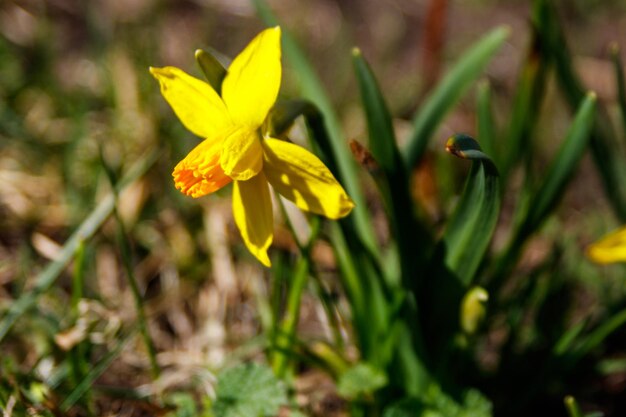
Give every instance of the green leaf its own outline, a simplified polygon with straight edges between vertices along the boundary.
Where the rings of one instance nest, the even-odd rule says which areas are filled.
[[[482,152],[480,147],[474,139],[465,135],[455,135],[449,139],[446,147],[447,151],[458,157],[473,160],[472,167],[462,195],[455,211],[445,230],[442,241],[445,253],[445,264],[449,270],[453,272],[465,287],[469,286],[486,252],[497,222],[500,207],[499,180],[498,172],[490,158]]]
[[[549,58],[554,60],[557,78],[561,88],[571,108],[575,110],[585,95],[585,89],[573,68],[572,59],[559,23],[553,2],[542,0],[534,0],[533,24],[537,27],[541,43],[545,46],[542,50]],[[602,109],[595,116],[595,121],[592,132],[591,145],[592,156],[602,179],[605,192],[615,212],[622,221],[626,221],[626,184],[623,180],[626,176],[626,159],[621,152],[615,152],[618,143],[606,111]]]
[[[409,190],[409,179],[397,145],[390,114],[375,77],[366,61],[356,47],[353,51],[353,61],[368,127],[369,139],[369,147],[377,164],[377,183],[389,214],[388,218],[394,236],[397,241],[403,280],[405,287],[409,288],[415,284],[415,277],[420,264],[424,262],[423,254],[428,250],[430,237],[425,232],[416,222],[414,212],[414,207]]]
[[[567,410],[569,416],[572,417],[583,417],[582,411],[580,409],[574,397],[570,396],[566,396],[564,399],[564,403]]]
[[[413,122],[413,131],[403,154],[406,166],[410,168],[414,166],[422,156],[431,137],[439,124],[476,78],[509,35],[510,29],[505,26],[494,30],[482,38],[466,52],[452,69],[446,75],[434,90],[418,112]]]
[[[166,401],[170,405],[175,407],[175,410],[165,415],[165,417],[198,417],[199,413],[196,405],[196,401],[192,394],[188,393],[180,392],[176,392],[167,396]]]
[[[386,374],[381,370],[367,363],[359,363],[349,369],[340,376],[337,387],[339,394],[345,398],[350,399],[356,399],[365,395],[372,394],[379,389],[384,387],[388,381]]]
[[[610,51],[611,56],[614,66],[618,97],[618,102],[621,113],[622,119],[622,125],[624,129],[624,133],[626,136],[626,82],[624,74],[623,66],[620,53],[619,45],[617,43],[611,44]]]
[[[523,156],[530,155],[531,148],[529,140],[532,135],[540,109],[541,101],[545,93],[545,87],[548,69],[548,59],[540,54],[541,49],[539,37],[535,31],[528,51],[519,75],[508,132],[506,139],[506,146],[502,161],[500,165],[502,178],[505,182],[515,164],[524,161]]]
[[[109,367],[113,361],[115,359],[119,356],[125,346],[131,339],[135,332],[132,330],[125,335],[118,337],[115,347],[107,352],[96,364],[92,365],[90,370],[86,376],[77,384],[63,401],[60,406],[61,411],[66,412],[78,401],[85,395],[87,394],[94,383]]]
[[[384,99],[374,75],[371,69],[358,48],[354,48],[352,53],[353,57],[353,61],[369,131],[369,148],[378,163],[382,169],[389,173],[399,172],[404,175],[404,170],[397,165],[401,161],[399,151],[397,146],[390,113]]]
[[[201,49],[195,50],[195,57],[198,64],[203,72],[209,83],[217,93],[221,95],[221,90],[222,82],[228,72],[217,59],[210,53]]]
[[[544,176],[544,181],[531,199],[532,203],[518,229],[515,241],[522,242],[540,226],[560,199],[565,191],[567,184],[584,153],[588,143],[595,115],[596,101],[596,93],[590,92],[582,102],[567,135],[565,140]]]
[[[383,417],[418,417],[423,415],[426,410],[425,406],[423,402],[417,399],[413,398],[407,398],[392,404],[384,409]]]
[[[419,398],[407,398],[393,404],[384,410],[383,417],[490,417],[492,414],[492,405],[478,390],[470,389],[462,393],[460,403],[438,388],[433,386]]]
[[[282,137],[287,134],[287,133],[295,121],[300,116],[305,116],[315,111],[312,104],[305,100],[278,100],[268,114],[266,130],[271,137],[278,138]]]
[[[585,339],[581,341],[580,345],[574,352],[571,360],[573,365],[580,358],[581,358],[587,354],[593,349],[600,345],[606,338],[626,324],[626,309],[623,309],[599,324],[591,333],[587,335]]]
[[[484,80],[479,83],[477,91],[477,124],[478,140],[482,148],[487,155],[490,155],[497,167],[499,159],[496,140],[495,125],[492,109],[491,90],[489,80]]]
[[[223,372],[219,375],[216,390],[216,399],[213,407],[216,417],[246,417],[275,416],[278,412],[280,407],[287,404],[286,387],[274,375],[268,367],[257,363],[240,364]]]

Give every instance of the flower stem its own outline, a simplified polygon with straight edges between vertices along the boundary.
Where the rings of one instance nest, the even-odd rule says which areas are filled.
[[[131,256],[131,249],[124,226],[117,209],[114,209],[114,215],[118,225],[118,240],[121,250],[122,260],[126,273],[133,297],[137,315],[138,326],[146,347],[153,377],[158,378],[160,374],[160,370],[156,358],[156,351],[148,329],[143,303],[143,299],[140,292],[139,286],[132,267]]]
[[[277,326],[273,336],[273,349],[272,364],[275,374],[280,378],[285,378],[288,367],[290,354],[293,352],[293,346],[295,342],[295,334],[299,318],[302,295],[307,284],[311,265],[310,251],[320,229],[320,219],[314,216],[311,222],[311,233],[307,243],[303,244],[299,242],[293,226],[288,217],[282,202],[279,197],[278,201],[288,226],[301,253],[301,257],[297,261],[288,290],[286,310],[284,315],[279,325]]]

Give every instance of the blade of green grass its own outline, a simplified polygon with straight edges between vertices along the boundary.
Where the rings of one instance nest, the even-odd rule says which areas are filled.
[[[369,132],[369,147],[375,160],[378,165],[381,177],[377,182],[389,213],[388,217],[394,237],[397,243],[402,272],[402,278],[405,288],[409,289],[414,286],[420,265],[424,263],[424,254],[428,251],[429,239],[424,230],[418,226],[416,221],[414,205],[409,193],[409,180],[396,141],[391,116],[374,75],[359,50],[355,48],[353,52],[353,61]]]
[[[585,89],[574,70],[570,53],[559,23],[559,19],[552,3],[545,0],[534,0],[534,6],[533,23],[538,29],[542,43],[545,47],[543,52],[554,61],[558,82],[571,108],[575,110],[585,95]],[[595,164],[601,176],[606,194],[614,211],[622,221],[626,221],[626,182],[622,180],[626,177],[626,158],[619,152],[614,152],[617,146],[616,137],[607,114],[601,108],[596,115],[592,133],[591,149]]]
[[[298,75],[303,96],[314,104],[320,111],[329,134],[329,144],[336,161],[336,174],[345,187],[348,193],[356,205],[352,215],[356,231],[374,257],[378,257],[377,242],[375,233],[371,224],[364,196],[359,184],[359,180],[355,163],[351,156],[342,133],[341,125],[334,111],[331,103],[320,80],[314,71],[313,67],[290,34],[283,27],[282,34],[282,44],[284,53]],[[254,0],[254,4],[259,15],[269,25],[275,25],[279,22],[264,0]]]
[[[560,200],[573,173],[589,143],[591,130],[593,126],[596,107],[596,94],[590,91],[581,103],[564,141],[543,177],[543,182],[530,198],[531,204],[525,207],[526,212],[520,215],[520,220],[514,232],[507,248],[496,264],[490,285],[489,293],[496,293],[498,287],[510,269],[514,267],[527,238],[533,234],[543,223]]]
[[[548,71],[548,59],[541,54],[541,44],[535,31],[518,79],[516,92],[514,100],[506,143],[506,151],[503,156],[501,167],[501,174],[504,185],[509,174],[516,164],[524,161],[532,149],[529,142],[540,111],[541,102],[545,92],[545,85]]]
[[[106,371],[113,361],[119,355],[126,344],[130,341],[131,337],[135,332],[131,330],[129,333],[119,338],[114,348],[106,353],[100,361],[92,367],[88,374],[80,381],[63,401],[60,406],[61,411],[65,413],[84,395],[91,387],[96,380]]]
[[[57,259],[49,264],[35,279],[35,285],[31,290],[22,294],[11,306],[7,312],[0,320],[0,341],[2,341],[14,324],[22,315],[36,304],[39,297],[49,289],[74,257],[82,242],[89,240],[112,213],[115,205],[115,195],[111,193],[99,203],[91,213],[66,242],[61,250]],[[159,152],[154,151],[133,165],[128,172],[116,186],[117,192],[121,192],[129,185],[144,175],[157,159]]]
[[[478,84],[477,95],[477,128],[478,140],[485,154],[490,155],[497,168],[499,160],[499,153],[496,141],[496,128],[492,109],[491,88],[488,80],[483,80]]]
[[[617,43],[613,43],[610,48],[610,52],[611,56],[614,66],[617,89],[618,97],[618,102],[621,113],[622,121],[622,125],[624,129],[624,133],[626,136],[626,83],[624,73],[622,60],[621,59],[619,46]]]
[[[418,162],[423,154],[432,135],[439,124],[481,72],[509,35],[510,29],[506,27],[500,27],[486,35],[473,45],[444,77],[419,110],[413,122],[413,131],[403,154],[406,168],[410,169]]]
[[[600,345],[606,338],[626,324],[626,309],[623,309],[606,320],[604,321],[581,341],[579,347],[575,349],[573,354],[567,357],[570,366],[574,366],[578,361],[581,358],[588,354],[593,349]]]
[[[565,191],[566,186],[581,158],[588,144],[596,108],[596,93],[590,92],[582,102],[565,140],[544,176],[545,180],[531,199],[532,203],[525,218],[522,223],[519,230],[518,239],[522,241],[539,227],[559,200]]]

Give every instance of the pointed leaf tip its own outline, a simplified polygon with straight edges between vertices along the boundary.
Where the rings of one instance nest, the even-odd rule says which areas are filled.
[[[360,48],[356,47],[353,47],[351,52],[352,52],[353,57],[358,57],[362,55]]]

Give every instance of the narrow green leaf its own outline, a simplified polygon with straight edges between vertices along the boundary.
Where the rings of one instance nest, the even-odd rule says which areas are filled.
[[[446,75],[434,90],[418,112],[413,123],[413,132],[408,142],[403,154],[406,166],[410,169],[418,162],[426,148],[428,142],[439,124],[480,73],[509,35],[510,29],[505,26],[494,30],[482,38],[467,51],[450,71]]]
[[[227,73],[227,71],[217,59],[210,53],[201,49],[195,50],[195,57],[198,64],[203,72],[209,83],[217,93],[221,95],[221,90],[222,82]]]
[[[574,359],[578,359],[589,353],[593,349],[599,345],[611,334],[626,324],[626,309],[623,309],[606,320],[604,321],[583,340],[580,346],[576,351],[574,355]],[[575,363],[576,360],[572,361]]]
[[[268,367],[260,364],[252,363],[238,365],[219,374],[216,390],[216,398],[213,408],[216,417],[240,417],[245,416],[268,417],[277,415],[280,407],[287,404],[287,394],[285,386],[276,378]]]
[[[558,152],[544,176],[544,181],[531,199],[532,203],[518,230],[515,241],[522,242],[540,226],[562,196],[569,180],[583,155],[589,140],[595,114],[596,104],[596,93],[590,92],[580,105],[579,109],[565,139]]]
[[[584,330],[587,324],[587,320],[581,320],[580,322],[574,325],[564,333],[561,336],[555,345],[553,349],[553,354],[556,356],[562,356],[567,354],[574,342]]]
[[[360,91],[369,131],[369,147],[378,164],[386,171],[390,173],[400,170],[403,175],[404,171],[396,165],[401,161],[395,138],[391,116],[389,111],[374,75],[371,69],[358,48],[354,48],[352,53],[354,66]]]
[[[102,359],[91,368],[89,372],[74,388],[61,404],[60,408],[62,412],[66,412],[88,392],[94,382],[106,371],[113,361],[121,352],[124,347],[135,333],[134,331],[131,331],[127,334],[119,338],[114,348],[106,353]]]
[[[328,144],[329,150],[336,161],[337,176],[356,205],[353,211],[352,217],[357,235],[373,255],[378,258],[377,241],[371,222],[363,192],[360,186],[356,165],[349,151],[342,133],[341,123],[334,111],[331,103],[319,78],[315,73],[313,67],[290,34],[283,27],[282,32],[282,45],[284,54],[290,62],[298,76],[303,95],[306,99],[311,101],[319,110],[322,116],[320,122],[324,124],[328,132]],[[259,15],[269,25],[278,25],[278,20],[264,0],[254,0],[254,4]]]
[[[33,289],[23,294],[12,304],[8,311],[0,320],[0,341],[4,338],[15,323],[22,315],[36,304],[39,297],[49,289],[73,258],[83,242],[91,238],[113,211],[115,203],[115,195],[112,193],[103,199],[66,242],[61,250],[57,259],[49,264],[35,279],[35,284]],[[156,161],[159,152],[154,151],[132,166],[127,175],[122,178],[116,187],[118,193],[142,176],[152,165]]]
[[[549,60],[540,53],[541,47],[538,35],[534,32],[527,54],[519,75],[507,137],[505,142],[506,146],[501,165],[501,173],[504,183],[517,163],[522,162],[525,156],[530,155],[532,147],[530,146],[529,139],[532,135],[540,109],[541,101],[545,93],[545,86]]]
[[[463,286],[469,286],[486,252],[496,224],[500,208],[499,177],[497,170],[489,157],[482,152],[480,147],[474,139],[465,135],[455,135],[448,140],[446,150],[456,156],[474,161],[463,193],[455,211],[445,230],[442,241],[445,253],[445,264],[459,279]]]
[[[482,148],[487,155],[490,155],[495,164],[498,166],[499,151],[497,150],[495,122],[493,116],[490,84],[487,80],[483,80],[478,84],[477,97],[477,124],[478,140]]]
[[[620,54],[620,49],[618,43],[613,43],[610,48],[610,52],[612,60],[614,65],[617,89],[619,107],[621,112],[622,120],[622,125],[624,129],[624,133],[626,136],[626,82],[624,72],[623,65]]]
[[[414,207],[409,190],[409,180],[396,141],[392,123],[392,119],[375,77],[359,50],[356,47],[353,51],[353,61],[358,82],[369,132],[369,147],[376,162],[379,173],[377,182],[389,213],[388,217],[392,231],[397,242],[404,284],[407,289],[415,285],[415,279],[419,265],[424,261],[424,254],[429,245],[429,238],[416,222],[414,214]]]
[[[572,109],[576,109],[585,95],[585,88],[574,70],[570,53],[565,40],[553,2],[545,0],[534,0],[533,24],[537,27],[541,42],[544,46],[541,52],[554,61],[558,81]],[[623,154],[614,151],[618,144],[608,116],[604,110],[600,109],[596,115],[591,138],[591,150],[594,161],[602,179],[605,192],[615,212],[622,221],[626,221],[626,182],[622,180],[626,177],[626,159]]]
[[[582,411],[580,409],[574,397],[572,396],[566,396],[564,399],[564,403],[568,413],[569,417],[583,417]]]

